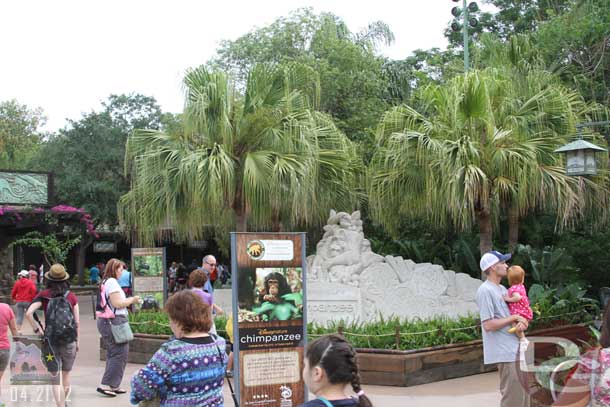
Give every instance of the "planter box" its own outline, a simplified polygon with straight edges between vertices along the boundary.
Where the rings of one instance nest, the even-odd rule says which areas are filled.
[[[483,348],[481,339],[465,343],[445,345],[421,349],[402,351],[378,349],[357,349],[357,357],[361,372],[361,379],[363,384],[396,386],[411,386],[494,371],[496,365],[483,365]],[[130,344],[128,363],[146,364],[152,356],[169,337],[164,335],[155,335],[135,334],[135,339]],[[534,331],[528,336],[541,336],[565,338],[579,344],[579,340],[587,341],[591,338],[588,328],[583,325],[570,325]],[[558,347],[551,343],[536,343],[535,348],[536,361],[545,360],[558,353]],[[106,351],[103,342],[100,337],[100,359],[105,361]]]
[[[493,371],[497,369],[495,365],[483,365],[483,347],[481,339],[465,343],[439,346],[422,349],[404,351],[369,349],[357,349],[358,360],[361,371],[362,383],[366,384],[400,386],[410,386]],[[587,341],[591,338],[588,328],[583,325],[570,325],[534,331],[529,336],[561,337],[572,341],[578,344],[580,340]],[[535,348],[535,356],[537,361],[546,360],[559,352],[558,346],[552,343],[536,343]]]

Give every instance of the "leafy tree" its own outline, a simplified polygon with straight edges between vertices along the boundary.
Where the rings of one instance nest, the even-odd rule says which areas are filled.
[[[610,104],[610,54],[608,50],[610,43],[610,0],[585,0],[578,3],[565,12],[540,25],[534,36],[538,50],[548,64],[560,67],[559,72],[565,83],[579,90],[585,100],[598,102],[606,105]]]
[[[121,195],[128,191],[129,185],[123,171],[126,141],[129,134],[140,128],[157,129],[161,128],[163,115],[154,98],[136,94],[130,95],[111,95],[103,105],[103,111],[87,113],[78,121],[71,121],[70,125],[51,138],[45,143],[38,161],[43,168],[55,172],[55,196],[58,201],[83,208],[92,215],[96,222],[112,225],[118,224],[116,210],[116,205]]]
[[[279,19],[268,26],[257,29],[235,40],[222,42],[217,57],[211,64],[236,74],[239,82],[243,84],[247,73],[254,65],[262,63],[274,63],[297,62],[311,67],[319,73],[321,89],[320,110],[329,114],[334,118],[338,126],[351,140],[370,141],[373,133],[373,129],[380,115],[388,107],[383,103],[387,89],[387,80],[382,70],[385,60],[374,53],[378,45],[391,43],[394,37],[388,26],[382,22],[374,22],[360,32],[352,33],[341,19],[329,13],[316,14],[310,9],[300,9],[290,15]]]
[[[52,233],[43,234],[39,232],[29,232],[21,238],[11,242],[10,246],[21,245],[40,249],[42,255],[48,268],[54,263],[64,264],[71,249],[78,244],[81,240],[80,236],[73,238],[68,237],[62,240]]]
[[[579,114],[584,112],[584,104],[577,94],[559,86],[551,86],[542,71],[530,75],[527,93],[515,86],[510,73],[490,68],[483,71],[457,77],[443,85],[430,85],[417,94],[420,112],[409,106],[399,106],[388,111],[380,123],[378,138],[379,147],[370,166],[369,195],[373,217],[393,232],[401,217],[415,218],[423,216],[436,224],[443,225],[450,223],[462,231],[478,224],[481,254],[492,248],[493,224],[497,224],[502,211],[514,204],[520,212],[537,207],[556,210],[560,217],[560,226],[567,224],[590,208],[606,208],[606,194],[605,179],[575,179],[565,175],[560,159],[553,151],[565,142],[565,137],[573,128]]]
[[[554,17],[571,9],[579,1],[573,0],[483,0],[483,2],[494,6],[495,11],[489,12],[478,11],[469,13],[478,19],[477,27],[469,27],[469,39],[477,44],[482,33],[490,33],[502,40],[506,40],[515,34],[529,34],[535,32],[543,22],[550,20]],[[449,40],[450,48],[463,48],[463,38],[462,31],[453,31],[449,26],[445,30],[445,35]]]
[[[30,160],[38,148],[43,136],[40,127],[43,126],[46,120],[40,108],[32,109],[20,104],[15,100],[0,102],[0,168],[7,169],[27,169]]]
[[[316,73],[305,66],[292,64],[283,66],[257,65],[250,71],[242,94],[232,87],[232,83],[226,72],[209,70],[203,67],[190,70],[185,77],[186,105],[183,115],[182,132],[170,133],[155,130],[137,131],[128,139],[125,161],[131,176],[131,190],[121,198],[120,207],[121,220],[144,242],[151,241],[164,225],[171,224],[173,235],[179,240],[198,238],[203,234],[205,225],[210,223],[227,228],[237,225],[237,231],[266,226],[278,229],[297,224],[316,224],[324,218],[331,207],[351,208],[355,203],[354,184],[359,164],[353,145],[334,125],[329,117],[314,110],[319,98],[319,84]]]

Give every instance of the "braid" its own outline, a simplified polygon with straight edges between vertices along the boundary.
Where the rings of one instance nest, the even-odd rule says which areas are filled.
[[[355,350],[350,346],[350,351],[348,357],[348,362],[351,368],[351,378],[350,382],[353,390],[357,395],[358,399],[358,407],[373,407],[373,406],[370,400],[364,393],[361,386],[361,380],[360,376],[357,362],[357,358]]]

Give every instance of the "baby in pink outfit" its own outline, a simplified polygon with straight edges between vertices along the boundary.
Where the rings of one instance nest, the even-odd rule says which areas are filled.
[[[504,300],[508,303],[508,307],[512,315],[517,315],[521,316],[529,321],[531,321],[533,317],[533,313],[529,301],[525,287],[523,283],[524,281],[525,272],[521,266],[510,266],[507,272],[508,280],[510,287],[506,296],[504,296]],[[524,338],[523,332],[516,333],[520,338]],[[508,331],[513,334],[516,330],[514,327]]]

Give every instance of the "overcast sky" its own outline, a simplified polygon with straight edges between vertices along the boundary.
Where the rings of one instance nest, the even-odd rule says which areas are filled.
[[[395,59],[406,58],[414,49],[445,48],[447,43],[441,32],[451,18],[450,9],[456,4],[449,0],[378,0],[374,1],[344,0],[309,1],[303,0],[228,0],[222,1],[188,0],[73,0],[0,0],[0,36],[2,40],[0,70],[0,101],[14,99],[31,107],[42,107],[48,119],[47,130],[54,131],[66,125],[66,118],[80,119],[81,113],[99,109],[101,101],[111,94],[136,92],[155,97],[165,111],[180,112],[183,104],[180,82],[185,69],[205,62],[213,55],[220,40],[234,39],[256,27],[264,26],[300,7],[313,7],[316,12],[329,11],[341,17],[352,31],[357,31],[373,21],[381,20],[389,24],[397,39],[393,45],[382,50],[383,54]]]

